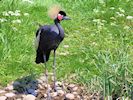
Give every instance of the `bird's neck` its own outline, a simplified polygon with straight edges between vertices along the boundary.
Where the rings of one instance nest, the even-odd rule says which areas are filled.
[[[57,27],[59,31],[59,36],[64,37],[64,31],[60,24],[60,21],[56,19],[55,21],[54,19],[55,24]]]

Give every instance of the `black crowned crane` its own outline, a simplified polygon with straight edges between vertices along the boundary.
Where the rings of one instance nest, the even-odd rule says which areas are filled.
[[[37,30],[36,35],[36,43],[37,47],[36,52],[36,61],[34,61],[38,64],[43,63],[45,64],[45,69],[46,81],[48,85],[48,76],[46,71],[47,69],[46,63],[49,59],[50,54],[53,49],[54,55],[53,67],[54,83],[54,88],[56,92],[56,87],[55,82],[56,84],[56,79],[55,62],[56,50],[64,38],[64,31],[60,24],[61,21],[65,20],[69,20],[70,18],[65,15],[67,14],[63,11],[58,10],[54,8],[54,10],[53,10],[49,13],[51,18],[51,15],[54,20],[54,25],[46,25],[42,26]],[[48,91],[48,97],[50,96],[49,93],[49,88]],[[50,99],[49,97],[48,99]],[[51,14],[52,13],[54,14]]]

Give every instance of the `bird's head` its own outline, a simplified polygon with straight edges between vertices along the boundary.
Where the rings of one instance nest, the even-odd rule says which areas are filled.
[[[60,20],[58,21],[66,20],[70,20],[70,19],[66,14],[64,11],[59,11],[58,15],[57,13],[57,18],[56,19]]]
[[[59,22],[63,20],[70,20],[70,19],[66,14],[64,11],[62,11],[60,6],[59,5],[56,5],[52,6],[50,9],[49,7],[48,14],[51,19],[53,19],[59,21]]]

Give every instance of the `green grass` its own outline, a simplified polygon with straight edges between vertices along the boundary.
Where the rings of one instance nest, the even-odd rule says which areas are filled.
[[[40,65],[36,65],[34,61],[35,59],[35,50],[33,44],[35,36],[35,33],[38,27],[37,22],[43,24],[51,24],[54,22],[48,17],[47,12],[48,8],[53,4],[60,4],[66,12],[72,19],[71,21],[64,21],[61,23],[64,28],[65,32],[65,38],[63,42],[59,47],[57,51],[57,71],[58,79],[64,79],[68,78],[72,82],[84,84],[87,88],[89,92],[99,91],[106,97],[115,94],[119,96],[130,97],[131,88],[133,85],[133,19],[127,19],[127,16],[133,16],[133,4],[132,0],[33,0],[34,4],[27,3],[20,0],[4,0],[0,2],[0,18],[8,20],[0,23],[0,81],[0,85],[3,86],[21,76],[25,76],[33,73],[37,75],[43,73],[43,69]],[[4,16],[3,13],[5,11],[15,11],[20,10],[21,16]],[[48,63],[49,69],[51,72],[52,66],[53,56],[52,54]],[[21,23],[12,23],[12,21],[17,19],[21,19]],[[24,13],[29,13],[29,16],[24,16]],[[69,48],[64,48],[64,45],[69,45]],[[62,55],[65,53],[67,55]]]

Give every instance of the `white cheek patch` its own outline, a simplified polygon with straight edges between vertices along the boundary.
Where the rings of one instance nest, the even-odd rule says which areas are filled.
[[[59,14],[58,15],[58,19],[61,20],[63,19],[63,15]]]

